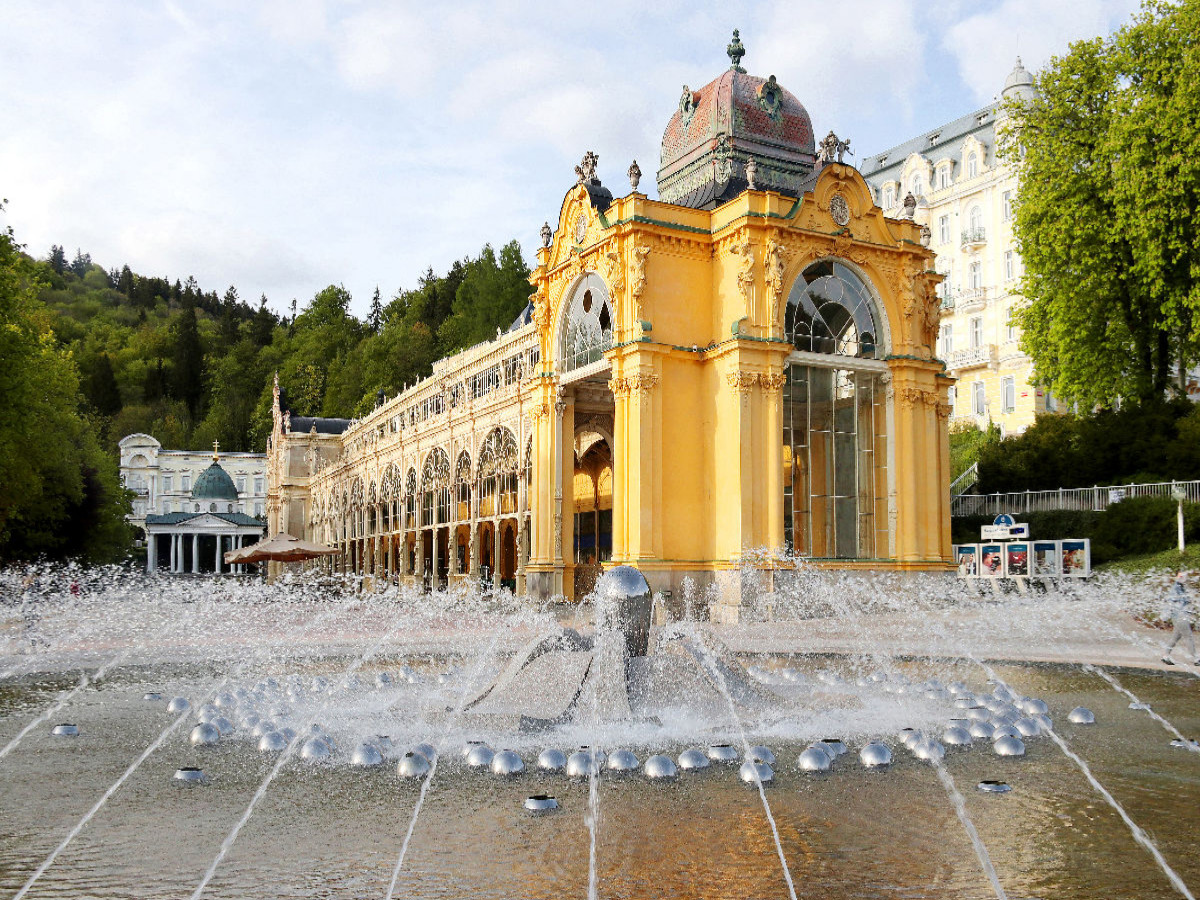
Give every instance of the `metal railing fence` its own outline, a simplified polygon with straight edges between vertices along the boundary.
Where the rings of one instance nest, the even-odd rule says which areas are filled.
[[[1183,481],[1146,484],[1135,484],[991,494],[958,494],[951,497],[951,516],[996,515],[1003,513],[1018,515],[1031,512],[1062,510],[1087,511],[1102,511],[1112,504],[1131,497],[1152,496],[1172,497],[1172,487],[1184,488],[1187,502],[1200,502],[1200,481]]]

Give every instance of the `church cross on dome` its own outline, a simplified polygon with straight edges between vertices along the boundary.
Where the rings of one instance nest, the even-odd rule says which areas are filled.
[[[732,69],[737,72],[744,74],[746,70],[741,67],[740,63],[745,54],[746,50],[740,39],[738,29],[734,29],[732,42],[727,47],[727,53],[732,62]]]
[[[219,441],[214,440],[213,445],[213,461],[216,462],[219,460]]]

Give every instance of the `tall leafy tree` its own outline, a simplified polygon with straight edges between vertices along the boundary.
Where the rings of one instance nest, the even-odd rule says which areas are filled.
[[[1021,288],[1028,304],[1016,315],[1023,328],[1022,347],[1032,356],[1038,378],[1059,395],[1089,405],[1110,403],[1117,396],[1151,400],[1182,380],[1182,369],[1200,357],[1200,252],[1194,235],[1200,232],[1200,54],[1194,36],[1200,32],[1200,0],[1172,4],[1150,0],[1133,22],[1109,38],[1074,43],[1066,55],[1053,59],[1037,79],[1038,96],[1026,104],[1010,104],[1013,127],[1002,150],[1018,169],[1019,187],[1014,227],[1027,271]]]
[[[94,424],[80,412],[79,375],[70,352],[56,343],[51,314],[38,298],[38,270],[19,249],[9,228],[0,233],[0,386],[0,560],[25,559],[44,555],[55,556],[82,555],[96,560],[112,558],[128,548],[129,534],[123,518],[129,501],[119,482],[115,456],[102,451]]]

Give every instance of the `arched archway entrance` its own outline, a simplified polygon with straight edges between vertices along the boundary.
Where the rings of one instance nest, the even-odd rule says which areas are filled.
[[[573,486],[573,559],[575,566],[575,598],[581,599],[593,590],[604,563],[612,558],[613,508],[613,459],[610,439],[593,427],[584,425],[576,432]]]

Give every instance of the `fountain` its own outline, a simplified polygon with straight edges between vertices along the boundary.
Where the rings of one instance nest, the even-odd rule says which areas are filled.
[[[980,598],[948,579],[802,571],[774,585],[771,617],[727,627],[687,620],[653,623],[654,599],[639,572],[622,567],[600,579],[593,601],[579,610],[532,609],[502,595],[346,592],[298,579],[281,584],[109,575],[93,596],[59,602],[43,614],[44,642],[28,647],[19,628],[0,630],[0,790],[0,897],[62,894],[249,896],[302,893],[315,883],[329,896],[424,896],[480,892],[533,896],[704,893],[678,873],[712,871],[712,884],[739,883],[748,897],[818,892],[838,897],[919,891],[936,882],[940,893],[968,896],[1131,895],[1185,897],[1200,878],[1185,837],[1200,818],[1185,786],[1173,803],[1153,783],[1113,772],[1163,771],[1183,786],[1196,778],[1191,673],[1154,674],[1154,638],[1126,614],[1140,599],[1135,583],[1074,585],[1070,596]],[[1042,865],[1030,864],[1024,833],[1039,829]],[[1105,638],[1095,652],[1072,643],[1083,630]],[[1055,853],[1090,864],[1054,867]],[[370,830],[371,854],[354,838]],[[671,846],[669,863],[653,848]]]

